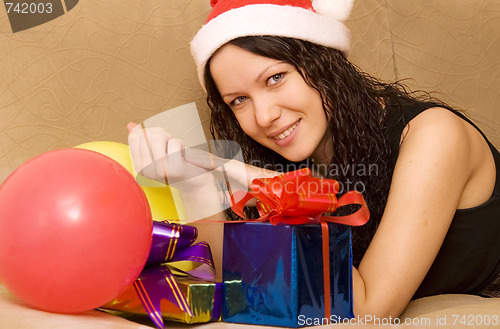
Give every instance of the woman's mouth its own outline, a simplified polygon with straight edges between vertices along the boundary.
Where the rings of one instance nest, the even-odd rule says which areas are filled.
[[[300,118],[298,121],[278,135],[272,137],[272,138],[277,145],[283,147],[288,145],[291,144],[295,137],[297,132],[300,128],[300,124],[301,120]]]
[[[296,123],[278,135],[272,138],[278,141],[279,141],[284,139],[292,134],[300,122],[301,120],[300,118]]]

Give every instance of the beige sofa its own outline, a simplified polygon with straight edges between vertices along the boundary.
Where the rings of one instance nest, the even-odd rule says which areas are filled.
[[[196,101],[203,122],[207,123],[208,113],[189,50],[188,42],[203,22],[209,9],[209,0],[105,0],[83,0],[59,18],[13,34],[6,8],[0,7],[0,183],[15,169],[31,157],[46,151],[100,140],[126,142],[126,124],[131,121],[140,121],[173,107]],[[350,59],[362,69],[384,80],[404,79],[411,88],[432,91],[443,100],[468,112],[496,146],[500,147],[500,4],[497,0],[358,0],[348,22],[353,35],[353,47]],[[118,318],[95,312],[79,316],[54,315],[27,308],[0,286],[0,328],[55,328],[61,326],[76,328],[138,328],[142,326]],[[455,320],[472,320],[474,325],[487,316],[500,316],[500,299],[487,299],[463,295],[444,295],[413,301],[403,315],[403,319],[430,321],[436,326],[445,319],[448,327],[461,327]],[[208,324],[205,328],[230,327],[225,324]],[[65,1],[64,10],[68,10],[70,1]],[[476,327],[497,327],[491,324]],[[183,327],[177,324],[168,324],[175,327]]]

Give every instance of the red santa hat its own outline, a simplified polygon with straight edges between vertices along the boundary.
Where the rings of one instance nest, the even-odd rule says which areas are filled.
[[[214,52],[224,44],[239,37],[267,35],[287,37],[299,39],[340,50],[347,55],[350,48],[350,32],[344,24],[350,13],[354,0],[211,0],[212,10],[208,17],[206,22],[197,33],[190,44],[193,57],[197,66],[200,82],[204,87],[204,70],[207,62]]]

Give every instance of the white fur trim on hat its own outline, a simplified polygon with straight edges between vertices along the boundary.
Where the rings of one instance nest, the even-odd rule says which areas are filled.
[[[351,12],[355,0],[313,0],[312,4],[314,9],[318,14],[331,17],[343,22],[348,18]]]
[[[238,37],[266,35],[280,36],[300,39],[328,47],[338,49],[347,55],[350,47],[350,33],[346,26],[339,20],[334,18],[317,14],[311,10],[290,6],[267,4],[257,4],[236,8],[223,13],[207,22],[198,32],[190,43],[192,54],[198,69],[198,75],[200,82],[204,88],[204,72],[206,63],[215,51],[228,42]]]

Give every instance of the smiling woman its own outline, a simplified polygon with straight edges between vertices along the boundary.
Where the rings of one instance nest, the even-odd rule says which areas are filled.
[[[204,124],[210,115],[215,137],[237,141],[245,155],[248,180],[306,166],[317,169],[316,174],[338,179],[345,190],[360,190],[370,205],[372,217],[367,225],[353,229],[355,292],[367,292],[356,297],[355,308],[360,325],[365,312],[380,319],[396,314],[412,299],[400,322],[407,318],[430,320],[438,327],[458,325],[497,328],[500,299],[478,297],[498,294],[498,285],[492,277],[498,269],[498,186],[494,165],[499,163],[493,145],[500,147],[499,123],[500,89],[500,3],[496,0],[435,1],[431,0],[359,0],[345,24],[350,0],[314,1],[315,11],[310,10],[311,1],[272,0],[202,0],[90,1],[46,1],[45,10],[51,11],[48,4],[65,3],[67,13],[47,22],[13,34],[8,6],[0,5],[0,14],[5,24],[0,25],[0,182],[27,159],[46,151],[93,141],[127,141],[126,122],[145,120],[169,109],[195,100]],[[286,154],[295,161],[313,149],[318,152],[299,162],[293,162],[254,140],[242,128],[262,117],[236,120],[237,110],[221,99],[216,84],[206,82],[213,72],[208,64],[230,46],[286,67],[267,77],[269,96],[288,86],[291,69],[302,78],[303,92],[313,89],[319,94],[327,124],[327,143],[323,148],[311,144],[303,154]],[[24,307],[0,286],[0,328],[52,328],[59,325],[74,328],[136,328],[140,326],[96,312],[78,316],[45,313]],[[274,125],[259,127],[273,139],[270,144],[281,152],[281,146],[273,138],[285,140],[296,131],[291,145],[303,138],[303,119],[282,122],[284,115],[312,109],[283,100]],[[203,174],[188,183],[210,185],[217,157],[210,158],[207,164],[197,160],[179,141],[170,142],[157,149],[184,150],[186,158],[176,158],[181,169]],[[413,89],[435,92],[446,103],[466,110],[492,143],[488,144],[481,134],[463,118],[441,104],[424,104],[394,85],[379,82],[402,80]],[[219,201],[216,193],[203,187],[184,192],[184,202],[194,201],[190,210],[206,209]],[[198,47],[192,47],[199,73],[190,58],[188,43],[202,24],[209,28],[200,30]],[[244,105],[255,94],[239,88],[233,105]],[[244,184],[247,179],[230,164],[225,170]],[[238,327],[228,323],[212,323],[201,328]],[[208,22],[204,22],[211,3],[216,7]],[[204,87],[209,95],[210,111],[206,111]],[[321,10],[319,3],[340,7]],[[210,243],[214,248],[221,237],[215,236]],[[10,13],[15,13],[17,2],[12,2]],[[248,70],[246,57],[239,62]],[[329,10],[343,15],[327,16]],[[352,42],[348,36],[346,25],[352,32]],[[71,11],[69,3],[79,4]],[[382,80],[372,79],[360,70]],[[227,79],[237,78],[230,73]],[[43,12],[43,4],[36,9]]]
[[[328,169],[319,174],[362,186],[372,217],[369,223],[353,230],[354,270],[354,310],[357,315],[371,314],[383,317],[399,316],[411,299],[444,293],[470,293],[490,296],[500,269],[500,243],[497,237],[500,232],[500,184],[497,177],[500,172],[500,154],[473,123],[458,111],[425,93],[415,94],[399,83],[384,83],[359,70],[346,59],[349,48],[349,34],[343,23],[351,8],[351,1],[274,1],[219,1],[214,3],[213,12],[190,44],[211,110],[211,131],[216,138],[236,141],[241,145],[246,162],[265,164],[265,168],[279,168],[303,165],[304,161],[325,167],[345,167],[351,164],[378,167],[374,175],[361,175],[348,171],[341,175],[328,176],[334,171]],[[473,243],[468,243],[472,231],[477,238]],[[247,167],[247,174],[257,169]]]
[[[425,93],[415,94],[399,83],[384,83],[361,71],[347,60],[351,36],[344,24],[352,5],[352,1],[294,0],[212,1],[213,9],[207,21],[191,42],[191,48],[211,112],[210,129],[216,139],[235,141],[241,146],[246,166],[233,169],[231,165],[224,167],[227,177],[240,177],[244,167],[249,186],[254,177],[275,177],[281,168],[294,169],[307,165],[319,175],[338,180],[342,186],[354,186],[364,194],[372,219],[364,226],[353,228],[353,283],[354,311],[357,316],[374,315],[381,318],[398,317],[412,299],[446,293],[466,293],[487,296],[498,296],[497,279],[500,269],[500,184],[497,177],[500,171],[500,154],[473,123],[458,111]],[[214,195],[210,177],[213,164],[196,162],[188,155],[181,157],[171,150],[184,150],[181,142],[167,137],[158,139],[151,148],[156,151],[154,159],[166,159],[161,172],[184,176],[195,167],[205,169],[203,181],[198,177],[187,180],[191,188],[179,188],[188,208],[208,209],[211,203],[205,195]],[[147,152],[145,141],[130,149],[136,160]],[[356,170],[343,170],[351,166],[378,168],[375,172],[360,175]],[[259,164],[265,170],[247,164]],[[223,214],[214,214],[221,220]]]
[[[294,0],[237,0],[212,1],[213,9],[207,21],[191,42],[191,48],[211,112],[210,130],[216,139],[235,141],[241,146],[246,167],[224,166],[227,177],[240,178],[244,167],[249,185],[254,177],[276,177],[280,168],[297,169],[307,164],[319,175],[338,180],[340,184],[353,186],[362,191],[370,210],[371,220],[364,226],[353,228],[353,281],[354,311],[357,316],[374,315],[381,318],[398,317],[413,298],[449,293],[467,293],[495,297],[497,275],[500,271],[500,184],[497,177],[500,171],[500,154],[473,123],[459,112],[427,94],[413,94],[401,83],[384,83],[359,70],[347,60],[351,36],[344,24],[352,5],[352,1]],[[150,146],[155,151],[155,159],[164,159],[163,173],[183,177],[195,167],[206,169],[203,175],[185,181],[191,183],[178,190],[190,209],[208,209],[215,199],[208,200],[207,195],[214,195],[210,177],[213,161],[203,164],[186,155],[179,157],[183,149],[182,142],[167,137],[158,139]],[[135,160],[147,153],[145,141],[130,149]],[[342,170],[350,166],[378,168],[374,173],[359,175],[359,171]],[[265,170],[247,164],[259,164]],[[215,214],[216,218],[223,219],[222,214]],[[138,168],[146,166],[137,161]],[[469,241],[471,235],[476,237],[473,242]]]
[[[325,138],[327,131],[327,121],[319,92],[307,84],[297,70],[292,64],[274,59],[258,55],[231,44],[221,48],[212,58],[209,67],[216,86],[222,96],[223,100],[230,108],[244,133],[258,143],[292,161],[302,161],[313,155],[317,149],[332,148],[322,144],[329,140]]]

